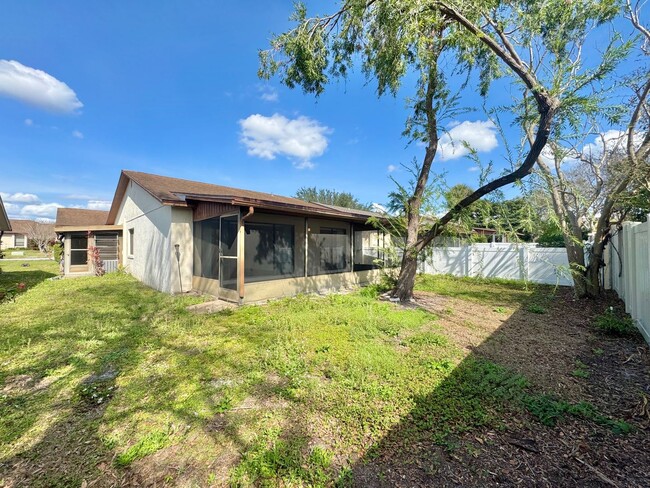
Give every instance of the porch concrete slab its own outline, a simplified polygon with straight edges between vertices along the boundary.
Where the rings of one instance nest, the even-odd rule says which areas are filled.
[[[186,308],[193,313],[202,314],[206,314],[215,313],[227,309],[232,309],[237,307],[238,305],[234,303],[216,299],[216,300],[211,301],[193,305]]]

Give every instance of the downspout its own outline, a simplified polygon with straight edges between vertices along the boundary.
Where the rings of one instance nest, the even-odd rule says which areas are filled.
[[[242,216],[240,220],[241,237],[242,241],[239,245],[240,245],[239,267],[239,289],[240,303],[244,302],[243,301],[245,291],[244,278],[245,280],[244,271],[244,267],[245,263],[244,258],[245,254],[244,249],[244,241],[245,237],[244,226],[245,221],[249,218],[254,214],[254,206],[249,206],[248,213]]]

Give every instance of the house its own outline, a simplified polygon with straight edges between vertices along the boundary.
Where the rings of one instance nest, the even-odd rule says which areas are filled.
[[[127,271],[144,283],[163,292],[174,293],[198,290],[233,302],[246,303],[305,293],[339,290],[375,281],[380,275],[376,261],[382,257],[384,235],[365,223],[374,213],[321,204],[270,194],[132,171],[122,171],[108,216],[101,224],[91,225],[79,219],[66,229],[63,219],[68,209],[60,209],[61,221],[57,218],[56,230],[66,234],[66,274],[71,274],[77,265],[72,263],[74,252],[90,244],[82,239],[83,234],[109,231],[118,233],[119,261]],[[76,261],[84,261],[78,251]]]
[[[0,253],[2,249],[2,241],[5,231],[11,231],[11,225],[6,212],[1,196],[0,197]]]
[[[92,261],[89,257],[89,252],[96,248],[100,254],[104,270],[108,272],[116,270],[121,261],[121,254],[120,250],[122,239],[122,226],[106,225],[108,212],[104,211],[70,208],[58,208],[54,229],[63,245],[63,271],[66,276],[93,275],[95,271]]]
[[[27,248],[29,240],[28,236],[30,227],[34,221],[29,220],[13,219],[9,222],[10,230],[5,231],[0,240],[0,246],[2,249],[23,248]]]

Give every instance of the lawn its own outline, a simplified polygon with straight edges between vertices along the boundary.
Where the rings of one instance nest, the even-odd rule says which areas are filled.
[[[48,256],[38,250],[19,248],[14,249],[3,249],[2,251],[4,254],[4,259],[8,260],[30,258],[47,258]]]
[[[0,306],[0,486],[102,486],[155,484],[159,486],[378,486],[401,469],[414,481],[445,475],[438,462],[453,456],[465,463],[467,439],[524,428],[546,433],[578,424],[608,439],[621,439],[633,446],[642,423],[605,403],[592,403],[586,387],[596,373],[590,358],[580,356],[583,374],[570,378],[579,388],[556,389],[498,353],[501,340],[493,340],[515,317],[550,320],[560,301],[551,288],[447,278],[419,280],[421,307],[403,307],[377,299],[377,289],[369,288],[353,294],[287,299],[260,306],[248,306],[209,315],[195,315],[186,308],[205,299],[197,296],[174,297],[158,293],[122,274],[63,280],[46,280],[59,270],[54,262],[31,262],[29,268],[3,262],[0,287],[25,282],[28,290]],[[482,471],[469,480],[478,484],[491,476]],[[429,459],[435,452],[422,446],[436,446],[440,457]],[[620,339],[638,345],[638,337]],[[572,367],[581,350],[571,353]],[[596,333],[582,326],[589,337]],[[486,346],[484,355],[475,348]]]

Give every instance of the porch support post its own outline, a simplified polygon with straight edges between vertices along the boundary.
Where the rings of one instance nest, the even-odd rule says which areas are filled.
[[[305,235],[304,242],[304,277],[307,278],[308,276],[308,267],[309,233],[309,224],[308,219],[309,218],[305,217],[304,222],[305,223],[304,228]]]

